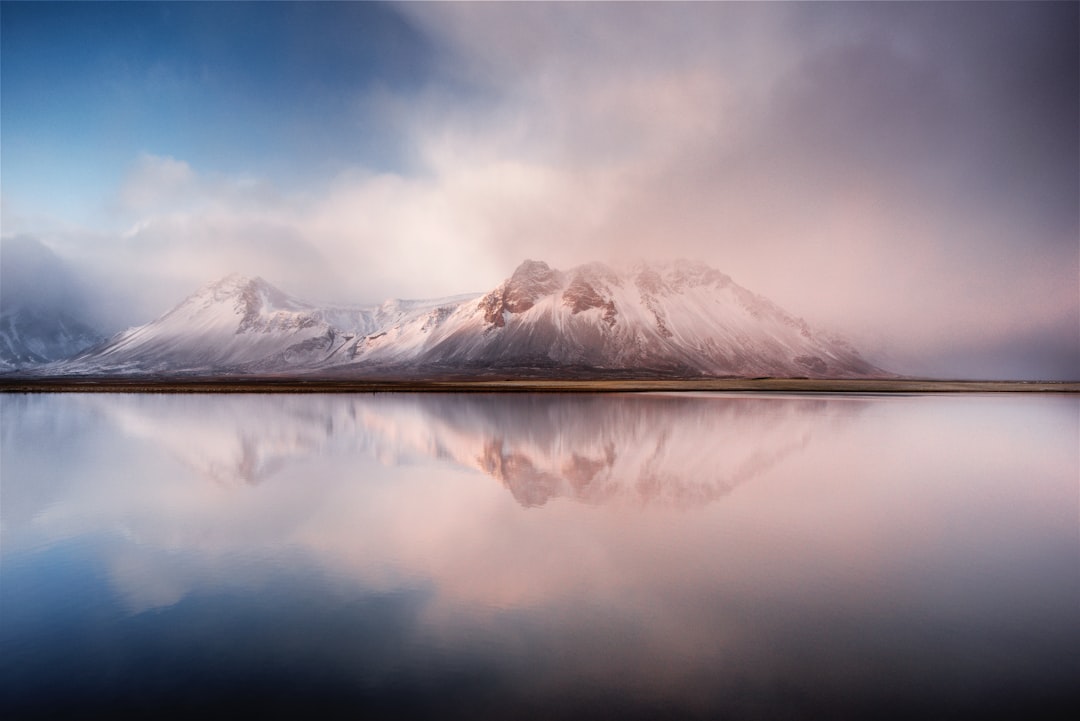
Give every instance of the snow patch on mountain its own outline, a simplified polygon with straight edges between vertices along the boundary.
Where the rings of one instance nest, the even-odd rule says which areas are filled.
[[[844,342],[814,331],[803,321],[735,283],[728,276],[701,263],[684,261],[662,264],[637,263],[620,269],[595,262],[563,272],[538,261],[525,261],[508,280],[476,302],[444,310],[445,319],[426,319],[422,330],[410,322],[383,329],[378,339],[365,338],[350,346],[341,362],[379,364],[409,363],[438,367],[536,368],[579,367],[603,369],[640,369],[685,374],[838,377],[881,373]]]
[[[608,371],[645,371],[679,375],[847,377],[884,374],[843,341],[811,329],[808,324],[734,282],[729,276],[700,262],[634,263],[619,267],[594,262],[561,272],[541,261],[527,260],[504,282],[486,294],[421,301],[392,300],[373,307],[317,307],[289,297],[262,279],[235,275],[207,285],[156,321],[127,331],[70,362],[55,367],[60,372],[208,373],[213,372],[265,373],[318,371],[367,373],[494,370],[552,372],[569,369]]]

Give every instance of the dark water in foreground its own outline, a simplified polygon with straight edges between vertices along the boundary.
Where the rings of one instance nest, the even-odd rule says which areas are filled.
[[[1058,396],[871,397],[675,395],[392,395],[344,396],[0,395],[0,713],[5,719],[35,716],[285,715],[371,717],[1032,718],[1073,717],[1080,697],[1080,398]]]

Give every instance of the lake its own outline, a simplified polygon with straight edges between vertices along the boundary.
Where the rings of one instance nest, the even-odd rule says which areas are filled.
[[[4,718],[256,714],[362,718],[1071,718],[1080,708],[1080,397],[1063,395],[413,394],[319,395],[0,394],[0,711]]]

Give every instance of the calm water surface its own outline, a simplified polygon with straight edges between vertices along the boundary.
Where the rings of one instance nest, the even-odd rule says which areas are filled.
[[[409,395],[346,396],[0,395],[0,714],[7,718],[47,715],[90,717],[276,713],[351,717],[417,717],[988,718],[1075,717],[1080,675],[1080,398],[1063,396]]]

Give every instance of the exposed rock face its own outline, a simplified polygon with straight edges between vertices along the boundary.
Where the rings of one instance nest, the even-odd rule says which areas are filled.
[[[505,326],[505,313],[518,314],[532,308],[537,300],[556,291],[560,286],[559,274],[542,261],[525,260],[515,271],[509,280],[480,300],[480,306],[484,311],[485,321],[499,327]]]
[[[670,289],[676,292],[680,292],[687,288],[711,286],[720,289],[732,285],[731,278],[723,273],[700,262],[686,261],[677,262],[671,274]]]
[[[533,377],[602,373],[688,376],[758,376],[835,378],[889,375],[866,361],[846,343],[810,328],[808,324],[703,263],[684,261],[611,267],[596,262],[563,272],[531,259],[521,264],[506,281],[484,296],[470,295],[426,301],[391,301],[369,308],[315,307],[290,298],[260,279],[232,277],[205,287],[158,320],[117,336],[112,341],[57,368],[57,372],[232,372],[245,373],[326,371],[334,373],[521,373]]]
[[[666,293],[668,289],[660,275],[653,269],[647,267],[641,269],[634,280],[639,291],[642,302],[654,317],[657,333],[666,338],[672,338],[672,333],[668,327],[662,307],[657,297]]]
[[[641,293],[653,296],[659,295],[663,293],[665,289],[663,281],[659,274],[654,269],[647,267],[643,267],[636,275],[635,282]]]
[[[610,327],[616,323],[617,310],[614,301],[610,296],[610,285],[620,285],[619,277],[598,263],[578,268],[573,274],[571,282],[562,295],[562,302],[574,315],[593,308],[603,308],[603,321]]]
[[[573,315],[589,309],[604,307],[606,300],[602,295],[579,274],[575,277],[562,296],[563,304],[570,308]]]

